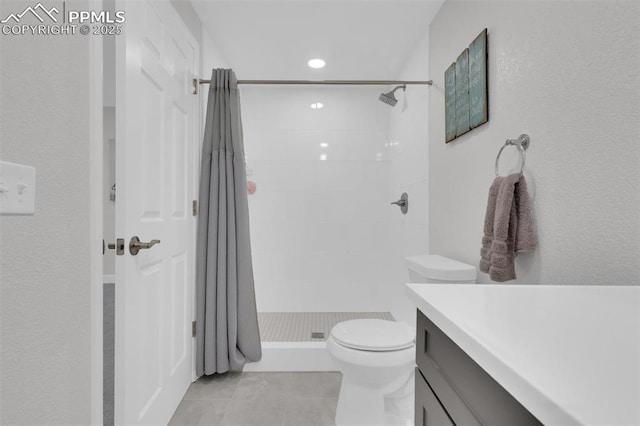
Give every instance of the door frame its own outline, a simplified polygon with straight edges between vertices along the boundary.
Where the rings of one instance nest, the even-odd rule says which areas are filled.
[[[102,252],[103,232],[103,112],[103,48],[102,37],[91,35],[89,39],[89,111],[90,121],[89,150],[90,174],[89,178],[90,186],[90,232],[89,236],[91,249],[90,256],[90,286],[91,356],[90,364],[91,392],[91,425],[103,425],[103,271],[103,256]],[[94,10],[102,10],[103,0],[89,0],[89,9]]]

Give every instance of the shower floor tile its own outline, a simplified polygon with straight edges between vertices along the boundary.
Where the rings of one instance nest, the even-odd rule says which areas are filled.
[[[262,342],[296,342],[325,341],[333,327],[339,322],[356,319],[380,319],[393,321],[395,320],[389,312],[259,312],[258,317],[259,326]]]

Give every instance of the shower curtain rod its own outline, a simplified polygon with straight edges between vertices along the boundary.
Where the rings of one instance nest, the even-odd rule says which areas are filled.
[[[428,85],[432,85],[432,80],[424,81],[400,80],[237,80],[237,84],[264,85]],[[198,84],[209,84],[211,80],[193,79],[193,94],[198,94]]]

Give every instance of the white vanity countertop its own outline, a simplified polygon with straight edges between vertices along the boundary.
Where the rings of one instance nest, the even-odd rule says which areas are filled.
[[[563,286],[482,284],[407,284],[409,296],[421,311],[537,418],[546,425],[640,425],[640,286]]]

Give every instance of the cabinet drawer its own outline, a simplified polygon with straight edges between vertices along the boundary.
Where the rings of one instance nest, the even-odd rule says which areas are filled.
[[[456,424],[478,424],[496,426],[533,426],[542,424],[525,408],[423,314],[418,310],[417,321],[416,352],[416,363],[434,392]]]
[[[415,426],[455,426],[422,375],[418,369],[415,370]]]

